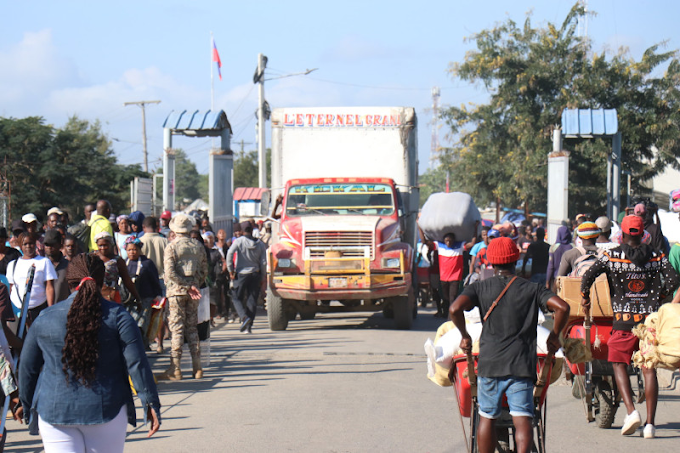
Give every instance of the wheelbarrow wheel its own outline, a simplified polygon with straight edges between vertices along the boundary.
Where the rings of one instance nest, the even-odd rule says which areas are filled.
[[[614,393],[607,381],[602,380],[597,383],[594,390],[594,396],[597,405],[595,408],[595,421],[598,428],[607,429],[611,427],[613,423],[615,415],[615,404]]]
[[[469,451],[472,453],[479,453],[479,449],[477,441],[477,431],[478,429],[480,416],[478,410],[478,404],[476,398],[472,398],[472,405],[470,417],[470,424]]]
[[[510,440],[511,430],[507,428],[496,428],[497,442],[496,449],[497,453],[512,453],[510,445]]]

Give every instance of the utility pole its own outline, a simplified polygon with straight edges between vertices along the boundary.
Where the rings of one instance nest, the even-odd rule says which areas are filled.
[[[153,101],[147,101],[125,102],[124,106],[134,105],[138,105],[141,107],[142,117],[142,139],[144,159],[144,171],[148,173],[148,164],[147,141],[146,134],[145,111],[145,104],[158,104],[162,101],[158,100]]]
[[[258,62],[257,71],[254,78],[254,83],[258,84],[258,140],[257,138],[258,146],[259,176],[259,187],[262,188],[266,187],[267,179],[266,157],[265,144],[265,118],[264,79],[264,72],[267,62],[267,57],[260,53],[258,56]]]

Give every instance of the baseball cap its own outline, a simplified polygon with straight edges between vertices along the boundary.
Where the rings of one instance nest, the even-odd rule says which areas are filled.
[[[487,236],[489,238],[499,238],[500,236],[500,232],[496,229],[492,229],[488,231]]]
[[[611,231],[611,222],[609,218],[605,216],[601,216],[596,219],[595,223],[600,230],[604,233]]]
[[[631,236],[639,236],[643,235],[644,231],[644,224],[642,218],[636,215],[627,215],[623,220],[621,226],[622,232]]]
[[[24,230],[24,225],[22,220],[21,219],[17,219],[12,222],[12,227],[11,225],[12,232],[16,235],[17,232],[23,232]]]
[[[36,222],[38,221],[36,217],[33,213],[28,213],[23,216],[22,217],[22,221],[27,224],[29,223]]]
[[[160,216],[161,219],[171,219],[172,217],[172,213],[168,210],[165,211],[164,210]]]
[[[63,211],[60,208],[56,207],[51,207],[47,212],[47,214],[48,218],[51,214],[55,213],[59,215],[63,215]]]
[[[53,246],[60,245],[62,240],[62,236],[59,230],[55,229],[52,229],[45,232],[44,240],[44,244],[48,246]]]
[[[646,205],[643,203],[638,203],[634,208],[634,214],[637,216],[645,216],[647,212],[647,210]]]

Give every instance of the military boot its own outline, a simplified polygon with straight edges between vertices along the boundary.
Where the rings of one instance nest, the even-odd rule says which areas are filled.
[[[163,373],[157,376],[157,380],[166,380],[177,381],[182,380],[182,376],[180,364],[180,358],[172,357],[171,360],[171,364],[169,368]]]
[[[198,357],[192,357],[193,377],[196,379],[202,379],[203,377],[203,372],[201,364],[200,356],[196,356]]]

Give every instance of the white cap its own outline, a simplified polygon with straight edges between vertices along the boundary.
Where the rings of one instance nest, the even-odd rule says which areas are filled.
[[[51,214],[55,213],[59,215],[63,215],[63,211],[59,209],[61,208],[55,207],[51,207],[47,212],[47,214],[48,218]]]
[[[33,213],[29,213],[22,216],[22,220],[23,222],[28,224],[29,223],[36,222],[38,221],[36,217]]]

